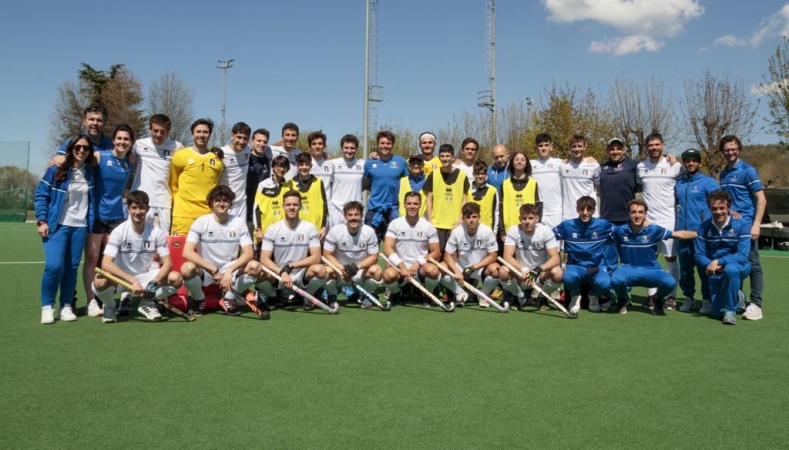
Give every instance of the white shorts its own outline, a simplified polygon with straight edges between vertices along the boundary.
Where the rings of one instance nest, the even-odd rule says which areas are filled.
[[[290,274],[290,276],[293,281],[294,285],[295,285],[301,288],[306,288],[306,280],[303,279],[306,273],[307,268],[300,268],[298,269],[294,269]],[[277,285],[277,288],[280,289],[284,288],[280,281]]]
[[[342,211],[331,205],[329,208],[329,218],[327,222],[327,228],[330,229],[335,226],[341,224],[346,224],[347,222]]]
[[[562,222],[562,216],[560,211],[556,213],[552,213],[544,214],[541,218],[541,223],[552,228],[556,226]]]
[[[142,286],[144,288],[152,281],[159,272],[159,268],[155,268],[140,274],[134,275],[134,277]],[[119,284],[118,283],[116,290],[117,293],[128,292],[129,290]]]
[[[675,246],[674,239],[668,239],[661,241],[658,245],[658,253],[664,254],[664,257],[671,258],[676,256],[676,251]]]
[[[484,268],[480,268],[478,269],[473,271],[471,276],[471,280],[472,279],[482,282]],[[462,265],[456,262],[456,265],[462,270],[466,269]],[[449,276],[449,275],[442,272],[443,276]]]
[[[158,225],[165,235],[169,235],[171,227],[171,209],[162,207],[150,207],[146,215],[146,222],[155,226],[157,226],[155,215],[158,215]]]
[[[216,283],[210,273],[204,269],[202,269],[203,274],[202,279],[202,286],[205,287],[212,285]],[[220,267],[220,272],[224,273],[228,267],[230,267],[234,262],[229,262]],[[234,284],[239,273],[239,269],[232,275],[232,280]]]

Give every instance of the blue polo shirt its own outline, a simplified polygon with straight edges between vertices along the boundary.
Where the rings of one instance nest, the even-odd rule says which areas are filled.
[[[690,176],[686,171],[677,181],[675,188],[675,194],[677,209],[675,224],[675,230],[698,230],[702,221],[711,218],[711,213],[707,200],[708,195],[713,192],[721,188],[713,178],[700,172]]]
[[[129,161],[128,155],[121,159],[116,158],[111,151],[101,150],[99,165],[94,169],[95,173],[94,177],[96,188],[96,194],[94,198],[96,215],[97,219],[108,221],[115,220],[125,220],[127,211],[122,202],[123,193],[133,170],[132,166]]]
[[[720,174],[720,187],[732,197],[732,204],[730,209],[738,213],[751,225],[754,219],[756,202],[755,195],[756,192],[763,190],[763,185],[759,177],[758,173],[754,168],[740,159],[732,168],[725,168]]]
[[[99,144],[92,142],[94,147],[94,151],[107,150],[113,150],[114,146],[112,139],[106,135],[102,135],[101,140]],[[55,154],[61,155],[65,155],[68,146],[72,139],[73,138],[69,138],[59,147]],[[82,130],[81,134],[87,138],[87,134]]]
[[[602,264],[604,247],[607,240],[611,238],[615,228],[613,224],[603,219],[593,218],[588,222],[584,223],[579,218],[564,220],[552,230],[558,240],[564,240],[564,249],[568,257],[568,264],[586,267],[598,266]]]
[[[370,179],[370,195],[367,206],[368,211],[383,211],[390,210],[397,211],[399,187],[401,178],[409,175],[406,159],[394,154],[388,161],[383,161],[379,159],[367,159],[364,165],[363,176]]]
[[[630,220],[627,208],[627,204],[635,198],[638,161],[626,158],[616,163],[609,160],[601,166],[600,183],[600,217],[611,222],[627,222]]]
[[[751,241],[750,230],[750,223],[743,219],[736,219],[730,216],[728,222],[720,229],[709,219],[704,221],[699,229],[695,244],[695,260],[698,265],[706,267],[716,258],[721,266],[730,263],[748,264]]]
[[[510,176],[506,165],[502,168],[496,167],[495,164],[488,166],[487,177],[487,183],[495,188],[500,191],[504,181]]]
[[[644,227],[639,232],[634,232],[629,223],[617,227],[614,232],[613,238],[618,248],[621,261],[622,264],[642,268],[661,268],[657,258],[657,247],[660,242],[673,236],[671,231],[654,224]]]

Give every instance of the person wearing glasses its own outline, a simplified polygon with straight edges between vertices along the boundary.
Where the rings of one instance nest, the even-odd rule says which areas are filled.
[[[54,308],[56,296],[59,288],[61,308],[59,316],[62,321],[76,321],[76,316],[72,308],[73,296],[77,280],[77,274],[89,226],[93,223],[94,208],[93,201],[93,169],[96,165],[93,143],[85,136],[81,134],[71,137],[66,148],[64,164],[50,166],[46,171],[36,190],[34,201],[37,223],[37,232],[42,237],[45,256],[45,264],[41,287],[42,324],[52,324],[55,320]]]

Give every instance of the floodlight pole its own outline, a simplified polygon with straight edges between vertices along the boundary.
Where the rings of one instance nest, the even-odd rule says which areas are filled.
[[[226,122],[226,80],[227,70],[233,67],[232,64],[234,61],[234,59],[227,60],[219,60],[217,68],[223,71],[222,92],[222,104],[221,108],[222,116],[221,129],[220,127],[221,132],[225,132]]]

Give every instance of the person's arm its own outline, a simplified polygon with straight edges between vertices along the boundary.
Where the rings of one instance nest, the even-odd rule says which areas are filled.
[[[670,237],[673,239],[682,240],[692,240],[696,238],[697,234],[695,231],[685,230],[680,230],[676,231],[673,231]]]
[[[426,194],[426,208],[425,217],[429,223],[433,224],[432,212],[433,200],[433,196],[432,189],[433,191],[432,178],[433,174],[431,173],[426,179],[422,189]]]
[[[193,263],[200,268],[205,270],[217,281],[221,278],[220,268],[215,266],[204,259],[202,257],[196,250],[196,243],[187,240],[184,245],[182,256],[185,260]]]
[[[51,196],[52,185],[54,182],[54,174],[57,169],[49,168],[45,173],[38,185],[34,197],[34,205],[37,221],[42,221],[41,225],[37,225],[37,233],[43,238],[49,238],[49,227],[47,222],[49,210],[49,203]]]
[[[760,235],[760,229],[763,218],[766,210],[767,202],[766,197],[763,190],[760,190],[754,193],[756,200],[754,220],[750,231],[751,239],[758,239]]]
[[[114,261],[114,256],[104,255],[102,258],[101,266],[102,270],[106,271],[132,285],[132,293],[137,296],[141,296],[145,293],[145,289],[136,278],[120,269]]]
[[[323,240],[328,232],[327,223],[329,215],[328,205],[329,205],[326,195],[324,186],[322,182],[320,184],[321,188],[320,191],[323,204],[323,217],[319,229],[319,239]]]
[[[699,228],[698,237],[695,241],[695,249],[694,258],[696,265],[710,269],[709,267],[712,261],[707,255],[707,245],[706,240],[703,236],[703,228]]]
[[[459,266],[457,266],[453,253],[449,251],[445,252],[443,261],[449,270],[453,272],[455,278],[458,283],[462,284],[464,280],[463,273]]]
[[[561,262],[559,251],[559,247],[557,246],[551,247],[545,249],[549,257],[548,261],[547,261],[541,265],[543,271],[549,271],[555,267],[559,266]]]

